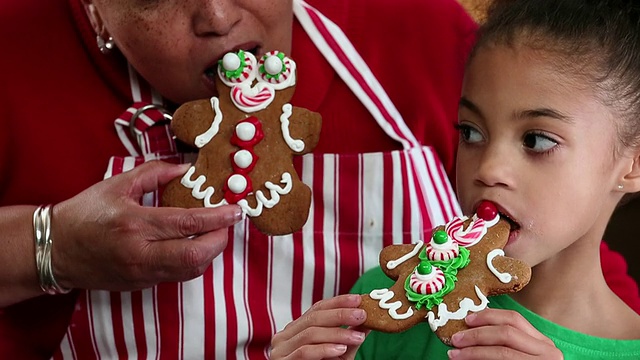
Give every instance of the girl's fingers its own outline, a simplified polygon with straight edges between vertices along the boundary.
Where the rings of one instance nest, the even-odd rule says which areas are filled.
[[[470,314],[465,320],[470,327],[498,325],[508,325],[527,334],[533,338],[550,344],[555,346],[551,340],[541,333],[526,320],[522,315],[515,311],[510,310],[492,309],[489,308],[477,313]]]
[[[337,357],[346,353],[349,348],[358,347],[364,341],[365,333],[356,330],[340,328],[312,327],[306,329],[290,338],[284,339],[282,333],[276,334],[272,340],[272,347],[271,358],[296,359],[321,359]],[[283,357],[282,354],[290,354]]]

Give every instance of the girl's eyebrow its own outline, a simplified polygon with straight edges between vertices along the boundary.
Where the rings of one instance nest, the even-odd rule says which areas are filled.
[[[529,119],[543,117],[547,117],[560,120],[567,123],[572,124],[575,122],[574,119],[556,110],[549,108],[535,108],[521,111],[516,113],[515,116],[516,119]],[[462,107],[466,108],[480,117],[480,118],[485,119],[485,118],[481,110],[472,102],[468,99],[462,96],[459,102],[459,107],[462,108]]]
[[[459,108],[463,107],[466,108],[471,111],[477,115],[484,120],[484,116],[479,108],[472,102],[463,96],[462,96],[459,101]]]
[[[572,124],[575,122],[573,118],[567,116],[556,110],[549,108],[535,108],[537,109],[524,110],[516,114],[516,118],[521,119],[534,118],[543,117],[547,117],[557,119],[567,123]]]

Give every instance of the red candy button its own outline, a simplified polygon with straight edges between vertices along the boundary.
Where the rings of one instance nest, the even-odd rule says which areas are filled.
[[[498,211],[496,207],[492,202],[488,201],[482,201],[479,205],[476,211],[477,216],[482,219],[486,221],[488,221],[492,220],[498,215]]]

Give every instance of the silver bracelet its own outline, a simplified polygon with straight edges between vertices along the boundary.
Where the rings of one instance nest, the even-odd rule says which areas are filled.
[[[38,206],[33,215],[33,225],[35,245],[36,252],[35,253],[36,266],[41,289],[46,293],[51,295],[60,294],[66,294],[72,290],[59,286],[54,277],[52,269],[52,258],[51,254],[52,246],[51,226],[52,210],[53,205]]]

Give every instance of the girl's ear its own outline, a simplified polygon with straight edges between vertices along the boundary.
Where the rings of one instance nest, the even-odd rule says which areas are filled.
[[[626,193],[631,193],[640,192],[640,151],[636,151],[633,158],[628,159],[629,163],[625,170],[621,179],[617,186],[616,190]]]
[[[92,0],[82,0],[86,13],[94,30],[97,35],[102,37],[106,39],[109,35],[105,29],[104,24],[100,15]]]

